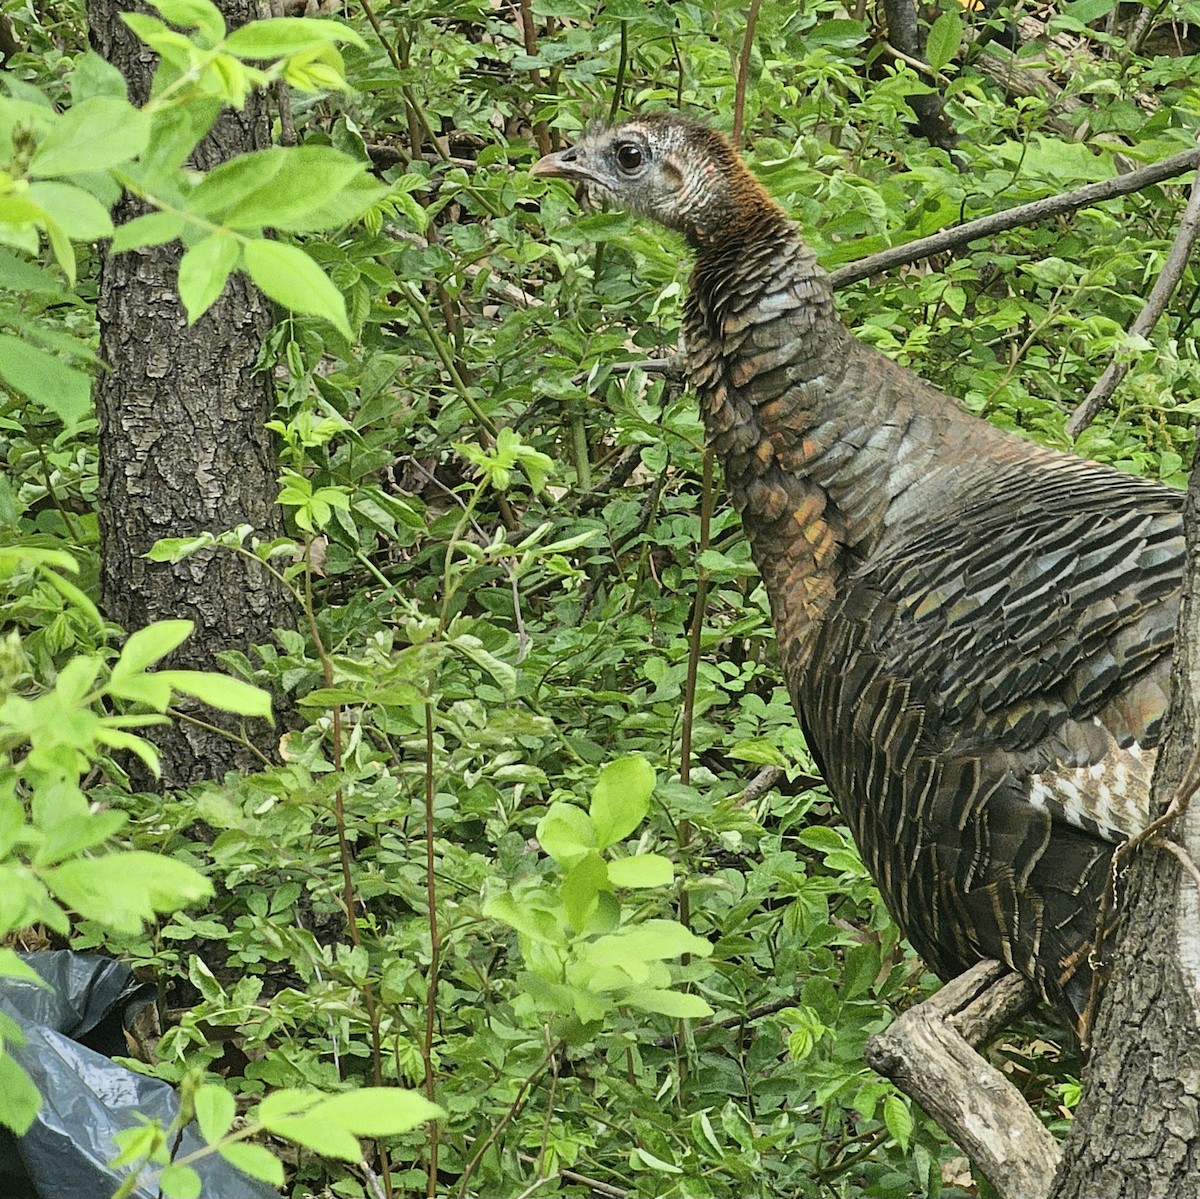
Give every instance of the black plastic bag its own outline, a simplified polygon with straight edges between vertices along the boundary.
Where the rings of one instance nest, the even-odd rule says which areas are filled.
[[[49,985],[49,990],[21,980],[0,977],[0,1008],[22,1028],[27,1044],[7,1050],[26,1071],[44,1100],[30,1130],[20,1138],[0,1128],[0,1199],[101,1199],[112,1195],[126,1175],[106,1165],[119,1152],[113,1138],[118,1131],[140,1126],[139,1114],[169,1126],[179,1113],[179,1099],[171,1085],[136,1073],[108,1059],[126,1053],[125,1024],[155,998],[155,987],[138,982],[129,968],[106,958],[63,951],[27,955],[23,958]],[[193,1166],[201,1176],[203,1199],[277,1199],[278,1191],[243,1174],[214,1153]],[[178,1157],[204,1146],[192,1124],[184,1130]],[[157,1189],[141,1185],[132,1192],[136,1199],[156,1199]]]

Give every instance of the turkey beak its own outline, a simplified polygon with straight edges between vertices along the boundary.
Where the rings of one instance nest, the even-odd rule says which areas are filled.
[[[583,158],[577,146],[565,150],[543,156],[530,169],[531,176],[546,178],[562,178],[581,181],[589,181],[593,177],[584,165]]]

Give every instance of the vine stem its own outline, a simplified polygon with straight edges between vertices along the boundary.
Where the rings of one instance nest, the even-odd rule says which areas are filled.
[[[762,0],[751,0],[746,19],[746,27],[743,39],[735,85],[734,117],[732,131],[732,140],[735,146],[740,146],[742,133],[748,70],[758,16]]]
[[[342,784],[343,764],[342,708],[335,702],[331,707],[331,754],[335,775],[339,780],[334,792],[334,808],[342,882],[342,898],[348,935],[355,948],[363,947],[357,916],[357,901],[353,879],[352,862],[345,818],[344,789]],[[311,539],[306,537],[303,600],[303,609],[321,666],[325,688],[332,688],[334,684],[333,664],[320,633],[313,602],[310,560]],[[370,1031],[374,1083],[378,1087],[384,1086],[379,1010],[369,978],[360,983]],[[380,1171],[387,1199],[393,1199],[393,1190],[387,1148],[381,1140],[375,1142],[380,1164]]]
[[[698,565],[695,596],[688,639],[688,655],[681,725],[680,762],[680,783],[685,786],[690,785],[695,702],[703,626],[709,587],[709,571],[702,565]],[[703,555],[709,546],[713,505],[714,454],[712,448],[705,448],[702,459],[702,484],[698,557]],[[690,898],[686,887],[681,887],[679,901],[679,920],[686,926],[690,925]],[[681,852],[687,848],[691,838],[691,822],[685,818],[680,821],[678,828],[678,845]],[[686,1023],[681,1021],[680,1028],[686,1033]],[[691,955],[684,955],[684,965]]]
[[[435,1073],[433,1063],[433,1044],[435,1028],[435,1016],[441,952],[441,940],[436,908],[437,899],[435,869],[434,818],[435,795],[433,703],[428,701],[424,704],[425,726],[425,809],[426,881],[430,943],[430,960],[427,980],[426,1013],[423,1050],[426,1095],[431,1103],[436,1101]],[[430,1122],[429,1165],[427,1180],[427,1198],[432,1199],[436,1197],[439,1142],[439,1126],[436,1120]]]

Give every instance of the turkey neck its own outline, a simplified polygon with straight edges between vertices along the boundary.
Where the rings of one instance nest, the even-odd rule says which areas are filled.
[[[953,402],[854,337],[836,315],[830,281],[794,227],[762,192],[742,220],[711,236],[691,236],[698,253],[685,320],[690,375],[700,397],[709,442],[721,459],[732,499],[741,516],[771,599],[790,683],[807,662],[820,618],[837,596],[840,576],[877,550],[891,528],[919,528],[928,511],[951,512],[980,488],[970,476],[976,453],[992,453],[1007,461],[1029,457],[1029,445],[959,411]]]

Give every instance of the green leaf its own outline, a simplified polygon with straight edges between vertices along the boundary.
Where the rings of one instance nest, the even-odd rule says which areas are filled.
[[[272,700],[268,692],[244,681],[216,673],[185,670],[158,671],[156,677],[165,678],[174,689],[189,695],[214,708],[243,715],[272,719]]]
[[[181,538],[167,538],[159,539],[144,556],[147,560],[157,562],[179,562],[197,552],[213,545],[217,539],[210,533],[204,532],[195,537]]]
[[[888,1131],[903,1152],[907,1152],[909,1142],[913,1129],[913,1119],[907,1103],[899,1096],[891,1094],[883,1102],[883,1120]]]
[[[842,987],[843,998],[854,998],[869,990],[879,973],[881,967],[879,949],[878,945],[870,941],[852,948],[846,953]]]
[[[237,264],[239,249],[237,239],[225,232],[217,231],[189,248],[181,259],[178,275],[179,293],[188,315],[189,323],[194,323],[205,313],[222,293],[229,274]]]
[[[182,234],[186,223],[180,214],[168,212],[156,212],[137,217],[116,228],[112,238],[111,251],[116,254],[130,249],[165,244],[174,240]]]
[[[45,178],[105,170],[131,160],[145,149],[149,139],[150,119],[123,98],[111,95],[100,95],[81,101],[61,115],[41,142],[30,161],[29,172],[32,177]]]
[[[13,950],[7,947],[0,947],[0,977],[24,981],[44,989],[49,989],[49,984],[45,982],[39,974]],[[2,1036],[4,1030],[0,1030]]]
[[[608,862],[608,878],[612,886],[634,888],[649,888],[669,885],[674,879],[674,866],[670,860],[660,855],[649,853],[615,860]]]
[[[301,1145],[321,1155],[355,1163],[360,1160],[361,1150],[356,1137],[345,1129],[312,1115],[276,1117],[262,1122],[264,1126],[271,1133]]]
[[[284,231],[312,231],[344,223],[371,205],[388,190],[369,177],[362,162],[328,146],[312,145],[288,148],[277,147],[240,156],[211,170],[191,193],[189,207],[198,214],[229,227],[253,234],[268,227]],[[370,185],[363,194],[355,193],[349,206],[339,206],[337,198],[344,189],[357,186],[365,177]]]
[[[846,850],[847,844],[843,836],[836,830],[826,826],[816,825],[798,831],[796,835],[801,844],[811,849],[824,853]]]
[[[963,36],[963,23],[961,17],[953,11],[947,11],[937,18],[928,33],[926,45],[926,62],[935,71],[942,71],[953,59],[957,53]]]
[[[202,1191],[202,1183],[200,1175],[190,1166],[174,1163],[170,1163],[162,1168],[158,1181],[161,1194],[167,1199],[200,1199]]]
[[[0,377],[11,386],[58,416],[65,426],[72,428],[91,411],[90,378],[84,373],[66,365],[51,355],[11,335],[0,333]]]
[[[621,1002],[630,1006],[675,1018],[706,1018],[714,1014],[714,1009],[699,996],[677,991],[657,989],[641,989],[627,992],[621,995]]]
[[[569,866],[594,851],[597,844],[592,819],[577,806],[569,803],[558,802],[551,805],[546,814],[539,822],[536,829],[536,836],[543,849],[561,866]]]
[[[483,913],[487,918],[499,920],[533,941],[557,947],[565,944],[565,938],[557,922],[549,912],[531,907],[521,902],[510,891],[490,898],[484,904]]]
[[[601,770],[593,793],[589,810],[595,830],[597,846],[602,849],[628,837],[644,819],[649,809],[649,800],[656,781],[655,773],[645,759],[637,754],[610,763]]]
[[[41,1098],[28,1075],[11,1057],[0,1048],[0,1125],[9,1129],[18,1136],[22,1136],[31,1126],[41,1105]]]
[[[445,1115],[443,1109],[416,1092],[398,1088],[367,1087],[335,1095],[319,1103],[307,1113],[310,1118],[326,1121],[360,1137],[376,1137],[400,1135]]]
[[[127,851],[71,861],[42,872],[42,878],[56,898],[83,916],[120,933],[134,935],[159,912],[168,912],[211,897],[213,889],[209,880],[181,861],[142,851]]]
[[[195,628],[191,620],[165,620],[156,622],[132,634],[128,637],[118,660],[112,668],[111,678],[116,679],[127,674],[139,673],[155,662],[165,657],[185,641]]]
[[[91,98],[99,96],[114,97],[123,101],[127,99],[127,83],[119,69],[92,50],[75,59],[70,78],[71,93],[74,107]]]
[[[598,907],[600,892],[606,888],[608,881],[608,871],[604,861],[595,851],[591,851],[572,865],[561,886],[561,896],[568,921],[577,933],[583,932],[588,926]]]
[[[236,1111],[236,1100],[224,1087],[208,1083],[197,1090],[194,1100],[196,1116],[201,1132],[207,1143],[214,1144],[227,1134],[232,1126]]]
[[[631,1152],[631,1164],[636,1168],[641,1164],[657,1171],[670,1174],[682,1174],[683,1170],[679,1167],[656,1156],[640,1146],[635,1146]]]
[[[598,965],[608,961],[618,964],[630,961],[657,961],[689,954],[702,957],[709,957],[714,949],[708,941],[692,933],[678,922],[666,920],[648,920],[638,924],[625,926],[616,933],[599,938],[592,944],[590,953]]]
[[[224,1159],[250,1177],[258,1179],[277,1188],[282,1188],[284,1184],[284,1172],[282,1163],[268,1150],[261,1145],[242,1143],[219,1145],[219,1153]]]
[[[245,265],[255,284],[269,297],[292,311],[324,317],[350,341],[352,337],[342,294],[309,256],[296,247],[266,240],[252,240],[244,248]]]
[[[69,183],[47,181],[33,182],[25,194],[28,199],[40,206],[46,220],[56,223],[66,235],[75,241],[92,241],[110,236],[114,230],[107,210],[91,193]]]
[[[198,29],[214,44],[223,38],[226,28],[225,21],[219,9],[208,0],[148,0],[166,21],[182,29]]]
[[[62,281],[51,272],[15,256],[4,250],[0,250],[0,287],[13,291],[55,294],[63,294]]]
[[[366,49],[366,44],[358,33],[346,26],[333,21],[308,18],[277,18],[247,23],[236,30],[226,39],[224,47],[227,52],[243,59],[257,61],[281,58],[332,44],[347,43]]]

